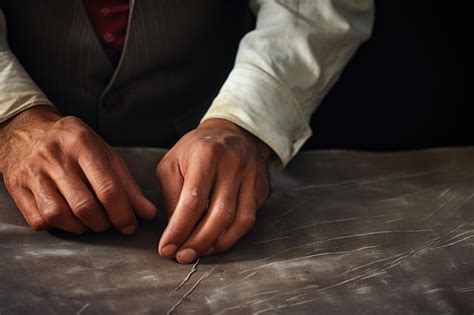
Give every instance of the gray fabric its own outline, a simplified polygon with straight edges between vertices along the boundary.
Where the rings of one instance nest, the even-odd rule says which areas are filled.
[[[165,313],[191,289],[196,288],[174,309],[178,315],[191,312],[220,314],[265,313],[359,313],[419,314],[424,313],[472,313],[474,309],[474,236],[473,224],[474,190],[474,148],[378,154],[336,151],[302,152],[283,170],[272,170],[272,195],[264,209],[259,213],[257,227],[230,252],[219,256],[202,258],[187,282],[170,296],[191,270],[191,265],[180,265],[172,260],[156,256],[156,246],[164,225],[162,218],[150,223],[143,223],[134,237],[124,237],[115,232],[74,236],[60,232],[34,232],[27,227],[4,190],[0,186],[0,311],[1,315],[34,313],[51,314]],[[153,175],[155,165],[163,154],[161,149],[120,149],[147,196],[159,203],[159,190]]]
[[[105,53],[90,22],[81,0],[58,1],[54,0],[3,0],[0,5],[6,17],[9,43],[11,49],[34,81],[60,110],[62,114],[80,117],[99,132],[109,143],[124,145],[171,146],[185,132],[195,127],[211,104],[232,68],[240,39],[255,26],[247,1],[235,0],[222,1],[218,0],[163,1],[146,0],[132,1],[128,33],[122,58],[116,70]]]

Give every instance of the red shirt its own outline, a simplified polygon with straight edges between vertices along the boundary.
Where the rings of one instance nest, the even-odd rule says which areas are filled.
[[[90,18],[93,27],[107,54],[112,61],[117,64],[123,49],[126,37],[129,13],[129,0],[83,0],[85,8]]]

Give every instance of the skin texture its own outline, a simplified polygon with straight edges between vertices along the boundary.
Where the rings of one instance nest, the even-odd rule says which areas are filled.
[[[91,129],[76,117],[62,117],[50,107],[39,106],[24,111],[0,126],[0,169],[6,187],[25,219],[32,228],[39,231],[57,228],[80,235],[88,230],[100,232],[113,227],[125,235],[133,234],[137,227],[136,215],[146,219],[153,219],[156,214],[156,207],[144,197],[121,157]],[[164,206],[169,222],[160,240],[158,251],[161,256],[175,257],[181,263],[192,263],[197,257],[227,251],[254,226],[257,209],[263,205],[269,194],[267,164],[271,150],[255,137],[231,122],[212,118],[181,138],[159,163],[156,172],[163,194]]]
[[[265,202],[269,193],[267,170],[267,162],[271,152],[269,148],[252,135],[228,121],[215,119],[206,121],[180,139],[176,145],[166,154],[157,167],[157,175],[163,191],[164,207],[170,221],[162,236],[158,248],[160,254],[164,256],[175,256],[180,263],[192,263],[196,257],[225,251],[229,249],[252,228],[255,222],[256,212]]]
[[[0,128],[1,143],[0,168],[3,175],[5,186],[28,223],[34,230],[43,230],[57,228],[81,235],[89,229],[96,232],[105,231],[112,226],[125,235],[133,234],[137,226],[135,214],[149,220],[156,215],[156,207],[143,196],[122,159],[96,134],[79,119],[72,117],[62,117],[49,108],[43,107],[26,110]]]

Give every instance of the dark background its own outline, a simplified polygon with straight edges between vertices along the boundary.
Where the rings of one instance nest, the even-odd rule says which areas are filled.
[[[376,4],[376,19],[372,38],[362,46],[346,68],[339,81],[324,100],[312,119],[313,137],[306,143],[305,148],[342,148],[368,150],[402,150],[428,147],[474,145],[473,98],[474,88],[471,83],[473,50],[470,46],[474,44],[473,11],[468,8],[470,1],[448,1],[378,0]]]

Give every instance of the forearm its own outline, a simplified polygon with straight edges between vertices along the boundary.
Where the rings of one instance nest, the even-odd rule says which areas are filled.
[[[252,8],[257,17],[256,29],[247,34],[240,43],[235,66],[217,97],[203,119],[220,118],[232,121],[255,135],[271,147],[285,165],[293,157],[312,133],[309,125],[310,117],[336,80],[344,67],[361,43],[370,36],[373,19],[373,1],[369,0],[358,1],[352,0],[290,1],[252,0]]]
[[[38,123],[41,117],[52,115],[55,111],[53,104],[42,92],[31,79],[9,48],[7,41],[7,31],[5,18],[0,8],[0,173],[3,173],[5,166],[5,158],[7,151],[11,146],[11,130],[20,130],[26,126],[31,127],[34,119]]]
[[[15,56],[10,50],[7,41],[7,29],[4,15],[0,8],[0,123],[5,122],[19,113],[29,108],[42,105],[47,106],[54,107],[52,103],[32,80]]]

